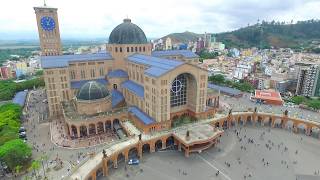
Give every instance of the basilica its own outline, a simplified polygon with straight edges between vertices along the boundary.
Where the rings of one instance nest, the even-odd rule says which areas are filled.
[[[51,118],[62,118],[66,124],[68,134],[74,138],[79,138],[107,132],[109,129],[117,131],[122,129],[121,122],[129,120],[144,133],[148,133],[171,128],[174,121],[183,115],[198,119],[212,117],[218,104],[218,100],[207,95],[208,75],[207,71],[198,67],[199,57],[191,51],[187,50],[152,51],[152,45],[147,39],[142,29],[127,18],[120,24],[113,29],[109,36],[105,51],[89,54],[63,55],[62,51],[58,20],[57,9],[44,6],[34,8],[36,14],[41,48],[41,64],[44,71],[44,77],[50,115]],[[126,131],[119,131],[120,136],[126,136]]]

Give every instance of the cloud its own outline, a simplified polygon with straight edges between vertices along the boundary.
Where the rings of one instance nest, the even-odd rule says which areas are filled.
[[[148,37],[159,37],[174,32],[192,31],[197,33],[212,32],[221,32],[233,30],[250,24],[256,23],[258,19],[263,20],[295,21],[315,18],[319,18],[318,8],[320,7],[320,2],[317,0],[271,0],[266,1],[256,0],[207,0],[203,1],[193,0],[131,0],[120,0],[114,1],[92,0],[88,1],[82,0],[47,0],[47,4],[58,8],[60,28],[61,34],[63,38],[70,37],[77,38],[107,37],[115,26],[121,23],[123,18],[129,16],[133,22],[140,26],[145,32]],[[10,35],[37,37],[37,31],[33,6],[41,5],[41,0],[3,0],[0,9],[0,39]]]

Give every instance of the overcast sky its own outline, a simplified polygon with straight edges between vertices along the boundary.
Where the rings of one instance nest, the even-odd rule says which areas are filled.
[[[320,0],[219,0],[47,0],[47,5],[58,8],[60,28],[62,38],[81,38],[108,37],[112,29],[121,22],[127,16],[132,19],[132,22],[140,26],[144,31],[148,38],[160,37],[173,32],[179,32],[190,31],[198,33],[211,32],[215,33],[233,30],[250,24],[256,23],[257,19],[264,20],[294,21],[320,18]],[[42,6],[43,0],[1,0],[0,13],[0,39],[11,38],[37,38],[37,34],[36,21],[33,6]]]

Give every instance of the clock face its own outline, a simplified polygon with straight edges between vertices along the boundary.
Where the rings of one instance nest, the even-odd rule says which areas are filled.
[[[176,79],[175,79],[172,84],[171,91],[175,93],[177,93],[181,91],[182,90],[182,86],[183,86],[180,80]]]
[[[48,16],[45,16],[41,18],[41,25],[43,29],[43,30],[48,31],[52,31],[55,27],[55,22],[53,18]]]

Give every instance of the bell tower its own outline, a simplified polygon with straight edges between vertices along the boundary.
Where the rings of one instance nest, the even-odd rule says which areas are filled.
[[[48,7],[45,2],[43,7],[34,7],[35,12],[37,21],[38,31],[40,41],[41,55],[44,56],[51,56],[62,55],[61,41],[60,36],[59,26],[58,19],[57,8],[54,8]]]

